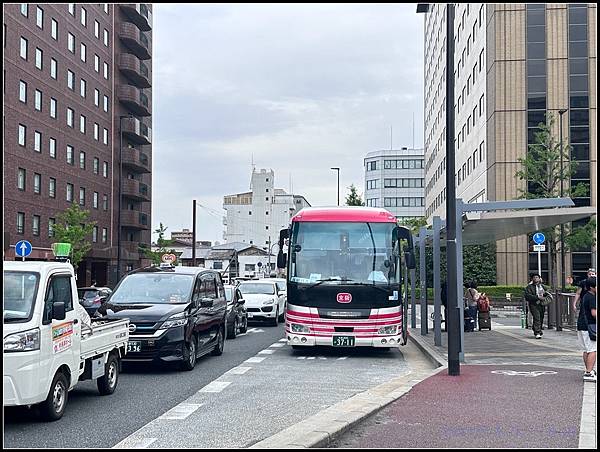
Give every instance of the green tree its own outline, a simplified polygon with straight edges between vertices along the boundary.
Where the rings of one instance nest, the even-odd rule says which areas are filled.
[[[516,173],[516,177],[526,183],[525,189],[519,188],[520,198],[528,199],[543,198],[555,198],[560,196],[561,182],[564,186],[563,194],[572,198],[589,196],[589,185],[582,183],[570,186],[569,182],[577,167],[577,162],[569,160],[570,146],[563,143],[563,152],[561,156],[561,142],[556,140],[552,132],[554,128],[555,120],[553,114],[548,114],[546,118],[547,122],[539,124],[534,136],[534,143],[529,145],[527,155],[518,159],[522,167]],[[574,228],[570,225],[564,225],[564,235],[565,251],[573,250],[588,249],[596,243],[595,235],[596,223],[592,217],[586,225]],[[560,249],[560,229],[558,225],[543,231],[546,236],[552,268],[557,270],[557,253]],[[551,272],[550,285],[555,288],[554,272]],[[562,173],[560,166],[561,158],[563,162],[563,169]]]
[[[357,190],[353,183],[349,188],[350,192],[346,198],[346,205],[349,206],[364,206],[364,203],[361,197],[357,192]]]
[[[397,222],[401,226],[407,227],[413,235],[418,235],[419,231],[421,227],[427,227],[427,219],[424,217],[417,217],[413,218],[406,218]]]
[[[168,247],[172,246],[173,240],[164,238],[165,233],[168,228],[164,226],[161,221],[158,228],[153,232],[159,235],[156,243],[158,247],[157,251],[153,251],[145,244],[139,244],[139,251],[147,258],[151,260],[153,264],[160,265],[162,261],[161,260],[163,254],[174,254],[178,256],[182,253],[177,252],[173,249]]]
[[[57,217],[57,221],[53,229],[56,242],[65,242],[71,244],[71,263],[76,271],[79,264],[87,254],[91,248],[91,243],[87,238],[91,235],[96,222],[92,222],[88,221],[89,211],[80,209],[79,205],[74,203],[66,210],[60,213]]]

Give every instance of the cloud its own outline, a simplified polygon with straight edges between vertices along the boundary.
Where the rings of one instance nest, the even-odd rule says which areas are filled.
[[[222,241],[222,223],[214,212],[222,212],[222,196],[248,190],[253,159],[257,168],[272,168],[275,172],[276,186],[288,190],[291,173],[294,192],[304,195],[312,205],[331,205],[336,203],[337,178],[330,166],[340,166],[342,199],[351,183],[364,190],[363,158],[369,151],[390,147],[390,126],[393,127],[394,147],[413,146],[413,113],[416,121],[414,143],[422,147],[423,39],[422,18],[416,15],[414,5],[387,4],[379,5],[344,4],[158,5],[154,7],[153,53],[154,140],[153,151],[153,224],[164,223],[172,230],[191,226],[191,205],[194,198],[212,210],[200,223],[198,238]]]

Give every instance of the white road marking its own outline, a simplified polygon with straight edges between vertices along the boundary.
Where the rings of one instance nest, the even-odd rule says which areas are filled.
[[[278,341],[280,342],[287,342],[287,339],[285,338],[283,338]]]
[[[156,438],[141,438],[129,444],[128,445],[126,440],[122,441],[111,448],[146,448],[156,441],[158,439]]]
[[[259,363],[263,361],[267,357],[252,357],[248,359],[244,362],[251,363]]]
[[[213,381],[198,391],[199,392],[207,392],[216,393],[220,392],[229,385],[231,384],[231,382],[217,381]]]
[[[269,355],[275,353],[275,350],[266,349],[258,352],[259,355]]]
[[[328,360],[326,359],[328,358],[324,357],[319,356],[318,358],[321,360]]]
[[[185,419],[199,408],[203,404],[191,404],[181,403],[165,413],[157,419],[166,420],[181,420]]]
[[[270,346],[270,347],[277,348],[283,347],[286,345],[282,343],[277,342],[279,343],[275,343],[271,345]]]
[[[257,333],[264,332],[264,330],[263,329],[255,328],[251,328],[247,330],[247,333]]]
[[[348,358],[349,357],[343,356],[345,357],[341,357],[336,360],[344,360]]]
[[[226,374],[237,375],[241,375],[245,373],[251,369],[251,367],[246,367],[239,366],[235,367],[226,372]]]
[[[317,358],[314,357],[307,357],[308,360],[313,360]]]
[[[306,356],[301,356],[297,357],[298,360],[302,360],[306,359]]]

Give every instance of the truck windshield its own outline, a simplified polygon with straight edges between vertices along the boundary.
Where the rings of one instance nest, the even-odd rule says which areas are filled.
[[[3,276],[4,289],[3,292],[4,299],[3,306],[3,317],[5,322],[13,322],[26,321],[31,317],[39,284],[39,273],[25,272],[4,271]]]
[[[154,304],[159,304],[186,303],[189,301],[194,279],[192,275],[188,275],[167,273],[139,273],[126,276],[121,282],[112,294],[110,298],[110,303],[115,304],[145,304],[149,303]]]
[[[321,281],[325,285],[347,284],[347,280],[352,284],[389,285],[397,282],[396,259],[393,252],[392,233],[395,223],[297,222],[293,226],[291,247],[292,252],[290,281],[300,283],[313,284]]]

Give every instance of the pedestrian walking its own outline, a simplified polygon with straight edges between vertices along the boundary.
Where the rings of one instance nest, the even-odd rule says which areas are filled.
[[[585,372],[582,378],[586,381],[596,381],[596,371],[594,368],[596,361],[596,277],[591,277],[586,280],[586,292],[582,300],[577,325],[578,341],[583,353],[583,359],[585,367]]]
[[[578,288],[575,296],[572,303],[572,310],[576,312],[578,308],[579,310],[579,305],[585,295],[587,291],[587,282],[589,278],[596,278],[596,273],[594,268],[588,269],[586,277],[581,280],[578,284]]]
[[[529,310],[532,314],[533,318],[533,334],[536,339],[541,339],[543,334],[542,327],[545,310],[545,306],[551,302],[552,298],[550,292],[541,284],[541,276],[537,273],[532,273],[530,276],[530,282],[524,290],[524,299],[528,302]]]
[[[466,301],[466,305],[468,312],[466,318],[469,318],[469,320],[465,320],[465,331],[474,331],[476,326],[477,312],[477,307],[480,294],[477,290],[477,283],[474,281],[470,281],[468,285],[465,295]]]

